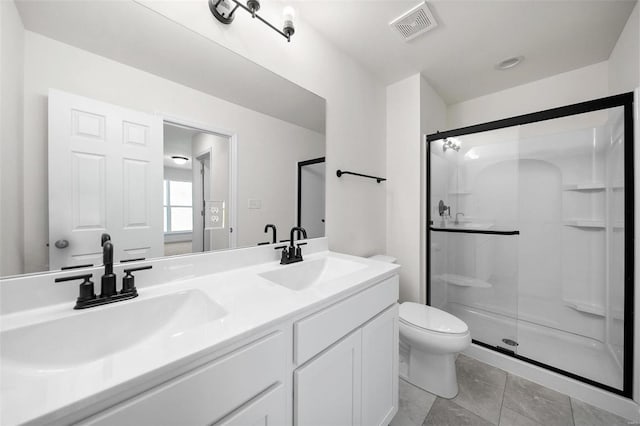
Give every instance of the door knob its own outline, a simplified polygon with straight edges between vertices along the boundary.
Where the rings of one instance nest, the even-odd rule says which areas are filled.
[[[55,245],[55,247],[59,249],[63,249],[69,246],[69,244],[68,240],[62,239],[61,240],[57,240],[54,245]]]

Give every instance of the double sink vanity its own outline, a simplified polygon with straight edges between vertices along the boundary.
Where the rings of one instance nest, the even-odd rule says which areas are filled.
[[[134,266],[153,265],[153,269],[137,277],[138,298],[80,310],[73,309],[78,287],[72,283],[53,283],[54,279],[71,274],[58,272],[4,279],[0,283],[0,388],[2,425],[27,424],[145,425],[208,424],[233,425],[259,424],[272,425],[387,425],[397,410],[398,362],[398,266],[328,251],[326,238],[308,240],[304,261],[281,266],[279,252],[268,246],[151,260]],[[114,272],[121,278],[124,266],[114,264]],[[89,268],[98,279],[101,268]]]

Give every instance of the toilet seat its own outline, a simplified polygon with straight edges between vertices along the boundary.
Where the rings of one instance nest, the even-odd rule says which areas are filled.
[[[400,305],[399,316],[400,322],[404,323],[405,325],[429,332],[448,335],[457,334],[468,334],[468,327],[465,322],[454,316],[442,310],[429,306],[411,302],[405,302]]]

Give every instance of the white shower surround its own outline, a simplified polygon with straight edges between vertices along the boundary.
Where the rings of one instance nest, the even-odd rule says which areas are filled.
[[[470,289],[448,284],[449,290],[442,294],[442,281],[436,278],[452,271],[438,263],[452,257],[452,253],[441,240],[433,239],[436,257],[432,265],[432,304],[455,314],[467,322],[475,339],[493,344],[504,338],[515,338],[520,344],[517,351],[521,355],[620,389],[622,384],[621,349],[610,342],[622,334],[613,324],[621,325],[619,308],[612,302],[616,299],[608,283],[614,278],[615,268],[599,267],[591,273],[586,272],[581,285],[575,288],[578,281],[562,283],[562,293],[557,295],[556,303],[539,291],[554,284],[543,278],[547,265],[531,261],[529,279],[525,279],[517,266],[511,273],[517,287],[501,295],[504,302],[501,309],[494,290],[488,290],[494,298],[467,298],[468,305],[459,304],[454,309],[448,296]],[[541,368],[506,357],[474,344],[466,353],[491,364],[495,365],[629,418],[638,419],[638,407],[633,401],[584,384]],[[590,181],[603,182],[606,189],[576,191],[567,183],[580,182],[576,177],[583,172],[578,165],[571,165],[570,155],[554,164],[546,157],[544,163],[563,170],[558,181],[546,183],[556,185],[560,204],[584,206],[586,201],[566,201],[572,197],[584,198],[584,194],[589,194],[586,204],[591,206],[594,220],[596,215],[608,217],[604,226],[613,228],[612,221],[621,219],[618,212],[605,208],[605,197],[616,197],[615,181],[619,176],[605,174],[605,159],[599,159],[600,164],[592,163]],[[451,215],[466,209],[457,206],[458,200],[468,197],[472,192],[457,180],[476,183],[477,176],[464,176],[446,171],[446,157],[457,155],[435,149],[438,155],[432,155],[432,209],[441,197],[451,206]],[[562,260],[555,269],[561,271],[568,266],[575,268],[580,262],[590,266],[598,256],[606,254],[602,248],[589,260],[578,258],[566,261],[561,249],[545,243],[540,249],[559,253]],[[592,274],[605,279],[606,285],[588,291],[587,301],[575,300],[576,290],[588,283]],[[561,209],[552,226],[558,233],[576,232]],[[455,253],[461,257],[476,263],[484,258],[477,246],[474,253]],[[582,318],[569,333],[558,329],[573,316],[574,320]],[[513,184],[506,192],[516,196],[524,192]],[[513,286],[508,277],[502,276],[502,287]],[[624,257],[613,255],[609,249],[609,264]],[[474,265],[479,275],[488,275],[481,266]],[[504,198],[505,194],[494,193],[493,201]],[[599,246],[584,240],[578,246]],[[618,374],[618,379],[606,380],[606,375]],[[486,238],[514,238],[506,236],[478,236]],[[515,229],[528,226],[514,222]],[[522,254],[516,254],[518,264],[523,260]],[[485,323],[485,327],[478,327],[478,318]],[[608,241],[614,241],[616,235],[612,232]],[[478,328],[483,328],[484,335],[479,336]],[[477,276],[481,280],[487,280],[488,276]],[[601,190],[602,200],[595,195]],[[432,211],[432,218],[438,219],[437,214]],[[590,359],[584,362],[587,352]],[[576,369],[576,360],[581,361]],[[439,251],[443,256],[438,260]]]

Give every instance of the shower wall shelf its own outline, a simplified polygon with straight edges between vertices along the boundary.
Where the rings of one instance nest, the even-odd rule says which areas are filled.
[[[606,226],[604,221],[600,220],[588,220],[577,219],[573,220],[565,220],[564,223],[565,226],[570,226],[580,228],[600,228],[604,229]]]
[[[585,182],[587,183],[567,184],[562,186],[562,189],[566,191],[593,191],[602,190],[606,189],[604,183],[598,182]]]
[[[565,220],[563,224],[566,226],[569,226],[579,228],[588,228],[605,229],[607,226],[604,221],[598,220]],[[611,225],[612,228],[617,229],[624,229],[624,222],[616,222]]]
[[[575,310],[580,312],[605,317],[605,309],[602,305],[571,299],[563,299],[564,304],[569,307]]]
[[[463,287],[488,288],[492,288],[492,284],[477,278],[454,274],[450,274],[446,273],[433,277],[445,283]]]

